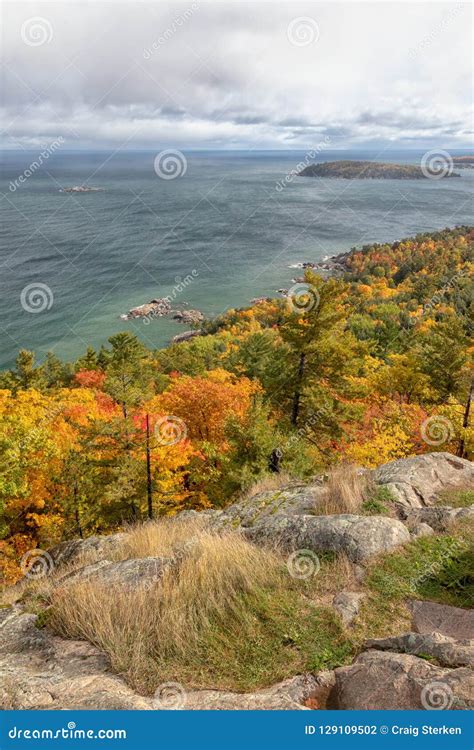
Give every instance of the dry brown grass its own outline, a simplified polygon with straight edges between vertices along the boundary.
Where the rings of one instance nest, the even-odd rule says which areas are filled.
[[[314,582],[315,594],[319,602],[325,603],[331,603],[335,594],[344,589],[356,590],[361,588],[356,579],[353,565],[345,553],[339,553],[334,559],[326,560],[322,558],[320,572],[316,577]]]
[[[150,587],[138,587],[134,589],[104,587],[99,582],[88,581],[58,588],[53,594],[51,625],[62,636],[84,638],[109,654],[114,670],[124,673],[134,687],[148,691],[179,670],[181,664],[192,664],[204,637],[225,622],[238,622],[242,617],[242,602],[245,597],[258,595],[261,589],[275,585],[282,575],[281,561],[271,552],[256,548],[234,532],[219,536],[194,529],[194,541],[188,556],[179,565],[166,571],[160,582]],[[165,538],[169,527],[165,522],[162,529],[139,527],[134,532],[134,552],[161,553],[171,550],[171,540]],[[182,534],[176,531],[174,544],[184,541]],[[164,544],[158,550],[155,544],[158,540]],[[174,673],[168,672],[171,664]]]
[[[317,501],[317,512],[321,515],[344,514],[357,513],[361,508],[366,496],[369,485],[369,480],[367,474],[361,472],[357,467],[348,464],[336,467],[329,472],[328,478],[322,492]]]
[[[239,500],[248,500],[255,496],[264,492],[269,492],[276,491],[284,487],[292,484],[295,480],[288,474],[284,472],[279,473],[274,473],[266,475],[257,481],[250,487],[241,494]]]
[[[150,521],[125,528],[126,536],[123,542],[111,555],[114,561],[133,558],[156,557],[171,557],[181,545],[197,537],[203,532],[206,520],[203,515],[191,518],[181,519],[177,517],[164,518],[154,521]]]

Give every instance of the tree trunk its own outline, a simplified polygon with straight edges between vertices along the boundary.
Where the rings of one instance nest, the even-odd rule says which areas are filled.
[[[273,473],[280,473],[280,468],[282,453],[277,447],[271,453],[268,466],[270,471]]]
[[[463,429],[467,429],[469,422],[470,410],[471,406],[472,398],[474,390],[474,379],[471,383],[468,395],[464,413],[463,424]],[[466,458],[465,444],[464,435],[460,441],[458,456],[462,458]]]
[[[83,539],[83,533],[80,521],[79,507],[78,498],[78,490],[77,481],[74,481],[73,493],[74,497],[74,512],[76,527],[77,527],[80,538]]]
[[[149,415],[147,412],[146,417],[146,457],[147,479],[147,494],[148,516],[149,520],[153,518],[153,502],[152,483],[151,462],[150,439],[150,430]]]
[[[305,363],[305,359],[306,355],[303,351],[300,355],[296,386],[294,395],[293,400],[292,415],[291,420],[292,425],[296,426],[298,421],[300,405],[301,393],[301,389],[304,373]]]

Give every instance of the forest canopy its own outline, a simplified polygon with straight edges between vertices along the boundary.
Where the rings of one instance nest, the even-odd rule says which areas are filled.
[[[20,576],[19,559],[30,547],[46,547],[64,539],[115,530],[127,522],[194,509],[224,506],[267,475],[278,472],[302,479],[335,464],[346,462],[368,467],[413,454],[442,450],[472,459],[474,440],[470,408],[473,385],[473,302],[474,228],[463,226],[392,243],[367,246],[345,256],[343,275],[324,280],[313,271],[306,271],[301,299],[262,300],[250,307],[229,311],[204,325],[202,335],[157,351],[148,350],[130,331],[116,334],[98,352],[90,348],[74,363],[61,362],[52,352],[38,364],[32,351],[19,351],[14,368],[0,374],[0,540],[2,573],[10,581]]]

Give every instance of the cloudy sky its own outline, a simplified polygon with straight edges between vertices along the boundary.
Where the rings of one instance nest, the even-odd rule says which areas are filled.
[[[313,148],[330,138],[331,148],[378,145],[456,147],[472,146],[471,3],[407,2],[227,2],[188,0],[183,3],[98,0],[35,2],[14,1],[3,4],[2,146],[36,148],[62,136],[70,148],[154,148],[164,146],[184,148]]]

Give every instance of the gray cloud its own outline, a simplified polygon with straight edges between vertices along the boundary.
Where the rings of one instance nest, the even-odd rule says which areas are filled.
[[[470,105],[470,4],[417,3],[213,2],[103,2],[77,3],[68,1],[24,3],[18,0],[4,5],[4,52],[2,114],[6,126],[2,138],[4,146],[36,145],[62,135],[69,147],[117,147],[126,142],[128,148],[161,146],[198,147],[312,148],[323,136],[330,136],[334,147],[385,142],[430,143],[442,139],[443,148],[469,143]],[[288,25],[301,16],[318,31],[313,42],[305,46],[290,43]],[[48,39],[42,44],[28,43],[28,24],[39,18]]]

